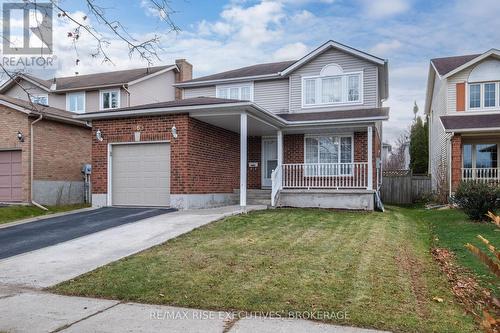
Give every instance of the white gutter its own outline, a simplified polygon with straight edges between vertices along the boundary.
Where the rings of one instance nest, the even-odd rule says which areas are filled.
[[[38,118],[34,121],[31,123],[30,138],[30,200],[32,204],[46,211],[48,211],[49,210],[45,207],[34,201],[33,196],[33,187],[34,179],[33,181],[34,173],[34,129],[33,125],[42,120],[43,118],[43,114],[40,114]]]
[[[452,129],[446,129],[445,132],[450,133],[459,132],[459,133],[478,132],[485,132],[496,131],[500,131],[500,127],[492,127],[490,128],[475,128],[457,129],[458,128]]]

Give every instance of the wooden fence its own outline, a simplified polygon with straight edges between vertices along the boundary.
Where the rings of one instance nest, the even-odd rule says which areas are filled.
[[[432,190],[431,176],[425,175],[413,175],[410,170],[392,170],[388,171],[384,171],[381,189],[381,198],[384,204],[410,204],[430,194]]]

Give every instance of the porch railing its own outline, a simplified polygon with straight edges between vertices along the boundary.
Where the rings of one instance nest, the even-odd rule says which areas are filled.
[[[279,165],[275,170],[272,171],[271,178],[272,182],[271,199],[271,204],[273,207],[277,205],[276,204],[278,196],[279,191],[282,189],[282,169]]]
[[[490,183],[500,184],[500,168],[462,168],[462,181],[472,181]]]
[[[282,189],[305,188],[328,189],[339,189],[368,188],[368,162],[357,162],[355,163],[328,163],[306,164],[283,164],[281,172],[282,184]]]

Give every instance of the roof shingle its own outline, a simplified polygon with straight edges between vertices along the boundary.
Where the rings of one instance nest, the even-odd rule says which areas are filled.
[[[431,59],[431,61],[436,69],[439,75],[443,76],[477,57],[481,54],[471,54],[473,55],[468,55],[448,57]]]
[[[486,130],[494,128],[500,128],[500,114],[485,114],[481,115],[475,114],[468,114],[466,115],[455,115],[441,116],[440,118],[442,123],[444,127],[447,131],[455,131],[471,129],[484,129]]]
[[[276,74],[282,71],[287,68],[291,65],[297,61],[295,60],[291,61],[287,61],[270,63],[258,64],[250,66],[240,68],[215,74],[201,77],[187,81],[182,82],[183,84],[186,83],[217,80],[221,80],[235,78],[257,76],[263,75]]]

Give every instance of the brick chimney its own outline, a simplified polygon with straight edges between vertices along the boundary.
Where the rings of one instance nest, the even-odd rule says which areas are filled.
[[[185,59],[176,59],[175,63],[179,69],[179,71],[176,75],[175,81],[176,83],[190,80],[192,79],[192,74],[193,66]],[[182,89],[180,88],[176,88],[175,91],[175,99],[178,100],[182,99]]]

